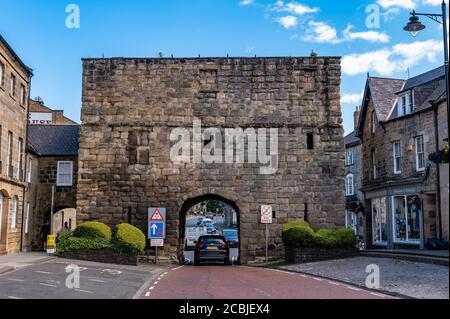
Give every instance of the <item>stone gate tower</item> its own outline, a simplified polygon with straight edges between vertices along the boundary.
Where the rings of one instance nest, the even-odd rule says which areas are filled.
[[[167,238],[164,252],[174,259],[182,248],[182,215],[185,204],[210,195],[226,200],[237,208],[239,213],[241,261],[245,263],[261,252],[264,246],[264,226],[259,224],[260,205],[271,204],[275,212],[274,224],[270,228],[270,247],[282,252],[281,225],[289,221],[307,219],[313,227],[337,228],[344,225],[345,200],[344,187],[344,145],[340,103],[340,59],[335,57],[290,58],[217,58],[143,59],[135,58],[83,59],[83,89],[82,126],[80,136],[78,191],[77,197],[78,221],[97,220],[113,225],[122,222],[129,222],[147,231],[147,207],[166,207],[168,220]],[[174,163],[170,157],[170,150],[173,145],[169,137],[174,128],[181,127],[192,130],[194,118],[201,120],[203,128],[278,128],[278,168],[275,174],[260,175],[259,164],[251,163],[238,164]]]

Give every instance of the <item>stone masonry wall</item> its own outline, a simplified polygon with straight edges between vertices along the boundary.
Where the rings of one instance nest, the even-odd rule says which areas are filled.
[[[180,226],[180,209],[186,200],[213,194],[234,202],[240,211],[240,247],[241,261],[245,263],[264,248],[264,227],[259,223],[260,205],[271,204],[276,212],[274,224],[270,226],[270,245],[282,252],[281,225],[291,220],[301,220],[306,216],[312,226],[333,228],[344,226],[345,199],[344,186],[344,146],[340,102],[340,58],[255,58],[133,59],[115,58],[110,59],[84,59],[83,64],[83,101],[80,140],[77,204],[78,211],[77,222],[99,220],[112,225],[122,222],[130,222],[147,231],[147,207],[167,207],[168,224],[164,253],[175,259],[182,246]],[[259,164],[176,164],[169,159],[170,133],[176,126],[192,130],[194,117],[201,119],[203,127],[230,128],[279,128],[279,169],[274,175],[260,175]],[[314,150],[307,149],[307,133],[313,134]]]

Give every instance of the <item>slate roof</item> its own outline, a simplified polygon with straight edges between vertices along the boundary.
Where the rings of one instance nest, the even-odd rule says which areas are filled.
[[[382,122],[386,121],[391,111],[394,106],[397,99],[396,93],[401,91],[406,81],[399,79],[380,78],[374,77],[369,77],[368,79],[369,87],[371,94],[378,121]]]
[[[360,138],[356,137],[356,131],[353,131],[353,132],[344,137],[345,143],[346,148],[361,144],[361,142]]]
[[[445,77],[445,66],[442,66],[435,69],[431,70],[427,72],[411,78],[407,80],[404,87],[399,91],[396,93],[401,93],[411,89],[441,78]]]
[[[40,156],[77,156],[79,147],[78,139],[79,135],[79,125],[30,125],[28,129],[28,145],[29,149],[35,152]]]

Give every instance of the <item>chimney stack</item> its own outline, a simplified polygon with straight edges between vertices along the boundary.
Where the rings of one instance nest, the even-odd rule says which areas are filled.
[[[361,111],[361,107],[359,106],[357,106],[355,111],[354,114],[354,129],[357,130],[359,122],[359,119]]]

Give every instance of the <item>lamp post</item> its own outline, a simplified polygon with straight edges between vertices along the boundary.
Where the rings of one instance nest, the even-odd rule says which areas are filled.
[[[447,127],[448,135],[447,140],[450,144],[450,115],[449,90],[449,60],[448,43],[447,8],[446,3],[444,0],[442,3],[442,14],[438,14],[418,13],[414,10],[409,14],[411,15],[409,23],[404,27],[404,30],[410,32],[414,37],[418,35],[418,33],[426,28],[419,20],[419,16],[424,16],[433,20],[437,22],[443,26],[444,45],[444,57],[445,61],[444,64],[445,72],[446,92],[447,114]]]

